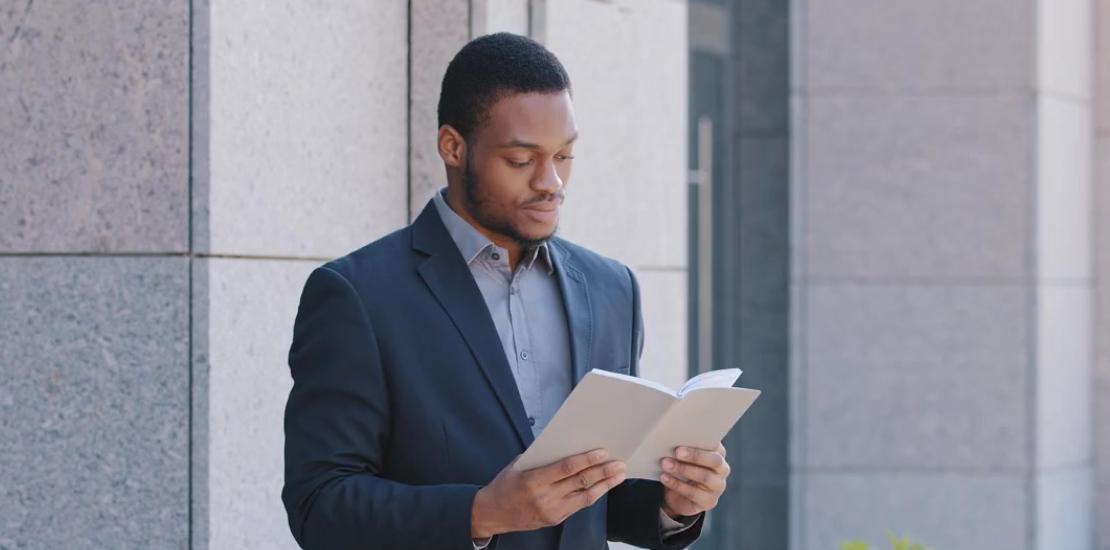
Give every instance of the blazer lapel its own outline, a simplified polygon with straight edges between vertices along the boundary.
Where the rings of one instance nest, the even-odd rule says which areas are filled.
[[[429,204],[413,224],[413,248],[430,255],[417,269],[432,293],[450,317],[466,342],[514,428],[522,445],[526,448],[534,439],[516,383],[496,329],[480,291],[469,269],[438,215],[433,204]]]
[[[569,250],[555,239],[548,245],[555,257],[556,270],[563,297],[569,327],[574,375],[573,379],[575,386],[583,378],[590,368],[589,361],[592,343],[593,320],[588,286],[585,274],[576,267]]]

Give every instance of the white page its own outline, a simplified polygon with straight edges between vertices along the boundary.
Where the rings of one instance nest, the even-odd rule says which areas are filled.
[[[733,368],[708,371],[692,378],[684,384],[682,388],[677,392],[677,396],[681,397],[693,390],[703,388],[716,387],[723,388],[732,387],[743,372],[739,369]]]

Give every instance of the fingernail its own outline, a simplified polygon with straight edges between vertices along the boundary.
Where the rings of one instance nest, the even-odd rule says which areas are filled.
[[[607,452],[603,450],[600,450],[595,453],[594,457],[595,461],[600,461],[605,460],[608,456]]]
[[[682,459],[689,458],[690,454],[689,450],[686,448],[680,447],[677,451],[677,456]]]
[[[671,479],[670,475],[665,474],[661,474],[660,478],[663,483],[670,483]]]
[[[663,462],[663,468],[668,471],[673,470],[675,466],[673,461],[669,459],[664,459]]]

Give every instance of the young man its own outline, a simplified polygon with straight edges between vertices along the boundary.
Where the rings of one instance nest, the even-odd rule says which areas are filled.
[[[608,461],[604,450],[591,451],[536,470],[518,472],[511,464],[544,428],[580,378],[593,367],[636,375],[643,340],[639,292],[635,277],[626,267],[554,236],[571,171],[576,133],[569,77],[555,56],[535,41],[508,33],[474,39],[457,54],[444,76],[439,106],[438,150],[446,165],[447,183],[412,225],[313,271],[304,287],[289,358],[294,384],[287,403],[284,501],[293,535],[304,549],[415,549],[581,550],[606,548],[606,539],[648,548],[685,548],[699,536],[704,512],[716,505],[729,472],[723,450],[677,449],[678,461],[664,458],[662,480],[625,480],[622,463]]]

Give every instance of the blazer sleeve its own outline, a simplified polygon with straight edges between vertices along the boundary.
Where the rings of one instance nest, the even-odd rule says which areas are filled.
[[[700,514],[695,522],[687,529],[663,538],[660,509],[663,501],[663,486],[658,480],[627,480],[608,493],[607,528],[608,540],[656,550],[681,550],[693,544],[700,536],[704,522],[704,514]],[[633,328],[631,343],[630,375],[639,377],[638,368],[644,345],[644,334],[639,287],[635,275],[628,270],[632,290]]]
[[[348,280],[338,272],[323,265],[308,277],[295,321],[289,361],[293,382],[285,413],[285,480],[282,496],[292,534],[303,550],[331,550],[385,548],[473,550],[470,526],[472,503],[479,486],[465,485],[411,486],[382,478],[383,460],[390,441],[390,407],[387,381],[374,331],[362,301]]]

